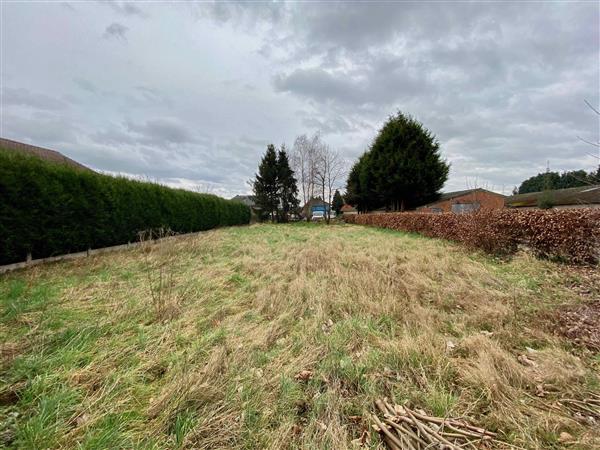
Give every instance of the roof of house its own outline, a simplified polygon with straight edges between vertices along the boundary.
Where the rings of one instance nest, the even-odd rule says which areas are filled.
[[[548,195],[551,202],[556,206],[584,204],[600,204],[600,185],[590,185],[586,186],[556,190],[527,193],[514,195],[506,198],[505,203],[507,207],[534,207],[538,205],[538,200],[544,195]]]
[[[237,201],[243,203],[248,206],[252,207],[256,205],[256,197],[252,195],[237,195],[230,199],[233,201]]]
[[[353,212],[358,210],[354,207],[348,204],[344,204],[341,208],[341,211],[344,212]]]
[[[467,195],[477,192],[484,192],[496,195],[504,198],[505,196],[501,194],[481,188],[476,188],[474,189],[470,189],[458,191],[449,192],[445,193],[441,193],[438,199],[428,204],[421,206],[417,209],[429,207],[438,203]]]
[[[57,151],[44,148],[3,138],[0,137],[0,150],[7,150],[32,155],[48,161],[67,165],[79,169],[91,171],[89,168],[77,162]]]
[[[322,206],[329,205],[321,199],[319,198],[312,198],[307,202],[306,202],[302,208],[302,210],[304,210],[310,207],[318,206]]]

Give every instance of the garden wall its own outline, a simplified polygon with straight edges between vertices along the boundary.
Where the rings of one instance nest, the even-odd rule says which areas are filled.
[[[220,226],[248,224],[251,212],[247,206],[211,195],[170,188],[158,184],[99,174],[91,171],[78,170],[68,166],[13,152],[0,150],[0,265],[24,261],[29,253],[34,259],[112,246],[135,241],[140,231],[152,229],[167,228],[177,233],[187,233],[206,230]]]
[[[568,210],[535,210],[523,211],[506,209],[498,210],[483,210],[468,214],[454,214],[450,213],[434,214],[409,212],[403,213],[363,214],[345,217],[347,222],[418,233],[426,236],[451,240],[495,254],[512,254],[521,246],[527,247],[539,256],[559,259],[578,264],[593,264],[598,262],[600,257],[600,210],[579,208]]]

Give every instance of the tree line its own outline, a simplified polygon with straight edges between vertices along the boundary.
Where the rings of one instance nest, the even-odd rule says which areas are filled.
[[[566,171],[562,173],[551,171],[540,173],[527,179],[521,183],[519,187],[514,189],[513,194],[522,194],[534,192],[539,192],[547,190],[554,190],[585,186],[589,185],[600,184],[600,166],[596,171],[587,172],[584,170]]]
[[[298,195],[304,205],[317,198],[332,207],[326,209],[326,221],[330,220],[332,209],[339,213],[345,202],[354,206],[361,212],[382,208],[395,211],[410,209],[439,198],[439,191],[447,180],[450,166],[441,156],[438,142],[434,135],[413,117],[400,112],[388,118],[367,151],[363,153],[350,170],[346,182],[346,191],[343,198],[336,186],[345,174],[345,162],[338,152],[334,151],[323,141],[318,133],[312,136],[303,135],[296,137],[290,159],[284,145],[278,150],[271,144],[262,159],[253,184],[256,202],[265,217],[275,221],[287,221],[291,212],[298,211]],[[305,218],[310,219],[310,210]]]
[[[260,208],[262,219],[277,222],[287,222],[291,216],[297,216],[301,215],[300,202],[304,205],[310,204],[311,200],[319,200],[328,205],[325,212],[325,221],[330,222],[332,209],[339,213],[343,204],[343,200],[337,187],[344,174],[345,162],[338,152],[330,148],[322,139],[319,132],[312,136],[302,135],[295,139],[290,159],[284,144],[278,150],[273,144],[269,144],[265,153],[262,158],[252,184],[256,205]],[[306,220],[310,220],[311,210],[305,211]]]

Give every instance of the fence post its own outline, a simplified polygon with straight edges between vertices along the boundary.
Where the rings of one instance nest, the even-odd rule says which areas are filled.
[[[27,252],[26,260],[26,264],[28,265],[30,264],[32,260],[32,256],[31,252]]]

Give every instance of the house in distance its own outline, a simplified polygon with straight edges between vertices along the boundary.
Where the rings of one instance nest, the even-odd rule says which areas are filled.
[[[342,215],[345,216],[354,215],[358,214],[358,212],[356,208],[348,204],[344,204],[341,209]]]
[[[328,213],[330,209],[330,205],[326,202],[325,202],[319,197],[315,198],[311,198],[303,207],[301,211],[301,216],[305,218],[307,217],[311,217],[315,214],[319,215],[323,217]]]
[[[444,193],[441,194],[439,199],[429,204],[417,208],[417,212],[438,213],[446,212],[461,213],[466,213],[483,209],[500,209],[504,208],[505,200],[506,196],[481,188]]]

